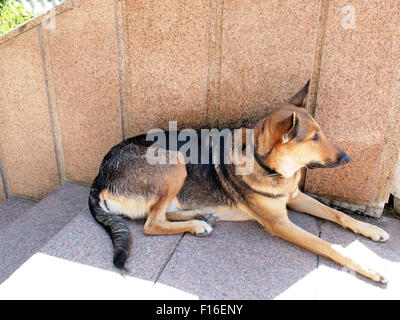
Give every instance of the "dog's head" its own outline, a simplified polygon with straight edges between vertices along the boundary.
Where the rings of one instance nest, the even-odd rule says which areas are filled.
[[[275,110],[269,115],[258,123],[255,128],[255,142],[256,150],[260,155],[265,164],[285,177],[290,177],[303,166],[311,169],[318,168],[332,168],[350,162],[349,156],[338,147],[328,140],[315,120],[307,111],[305,106],[309,88],[309,80],[304,87],[284,104]]]

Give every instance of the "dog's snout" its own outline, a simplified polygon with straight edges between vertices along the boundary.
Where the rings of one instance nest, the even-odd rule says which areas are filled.
[[[345,164],[349,162],[350,162],[351,158],[344,152],[341,152],[340,157],[339,155],[338,162],[341,164]]]

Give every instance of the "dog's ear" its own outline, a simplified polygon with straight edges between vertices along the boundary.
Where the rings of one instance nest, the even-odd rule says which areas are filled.
[[[278,123],[278,129],[280,133],[281,143],[286,143],[291,140],[296,136],[297,132],[298,118],[296,112],[293,112],[288,118]]]
[[[290,98],[287,102],[296,106],[305,108],[306,106],[307,101],[306,100],[308,95],[310,83],[310,78],[308,81],[302,89]]]

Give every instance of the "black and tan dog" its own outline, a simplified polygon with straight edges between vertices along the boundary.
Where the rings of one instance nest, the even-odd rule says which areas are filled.
[[[378,227],[356,220],[338,211],[324,205],[300,191],[298,185],[301,176],[300,169],[304,167],[313,168],[335,167],[347,163],[350,159],[342,150],[328,141],[317,122],[307,112],[304,103],[308,93],[309,81],[305,87],[296,94],[286,103],[275,109],[254,127],[254,170],[248,175],[236,175],[236,163],[226,163],[221,159],[221,163],[197,164],[185,164],[183,157],[178,148],[166,147],[167,152],[176,153],[179,161],[174,164],[150,164],[146,158],[146,152],[153,142],[147,141],[145,135],[127,139],[111,149],[102,162],[98,175],[94,181],[90,192],[89,205],[92,214],[96,221],[106,229],[112,240],[114,248],[114,264],[119,268],[123,268],[131,246],[131,235],[122,216],[134,219],[147,217],[143,231],[148,235],[162,235],[189,232],[198,236],[210,235],[216,216],[222,221],[243,221],[255,219],[270,233],[332,260],[376,281],[387,281],[383,275],[366,265],[359,263],[345,253],[342,247],[330,243],[301,229],[288,219],[287,207],[324,219],[330,220],[376,241],[386,241],[390,236]],[[166,212],[172,202],[180,211]],[[206,209],[216,214],[205,213]]]

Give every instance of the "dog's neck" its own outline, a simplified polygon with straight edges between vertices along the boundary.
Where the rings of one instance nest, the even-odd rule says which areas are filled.
[[[268,176],[275,177],[283,176],[281,174],[269,166],[267,165],[266,161],[273,148],[273,144],[267,136],[261,134],[264,130],[260,128],[265,125],[264,121],[259,122],[254,129],[254,137],[253,152],[254,158],[259,166],[266,172]]]
[[[266,165],[266,164],[260,155],[257,151],[255,146],[253,146],[253,151],[254,157],[259,166],[264,169],[264,170],[267,174],[267,176],[274,177],[280,177],[281,175],[281,174],[272,169]]]

